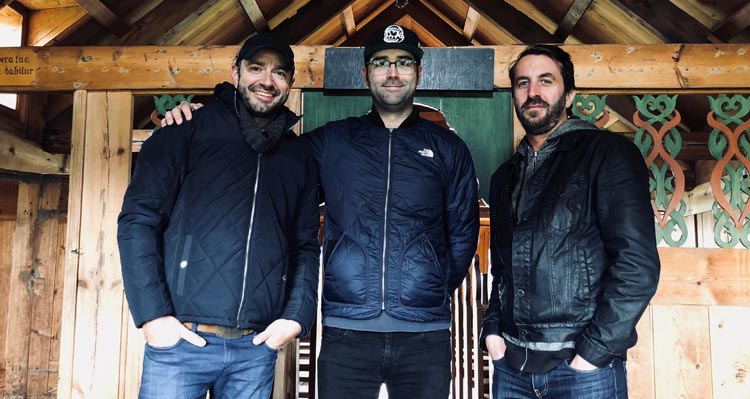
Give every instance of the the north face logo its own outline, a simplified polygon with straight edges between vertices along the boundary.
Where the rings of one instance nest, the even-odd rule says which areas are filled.
[[[400,43],[404,41],[405,37],[403,29],[399,26],[395,25],[391,25],[385,29],[384,34],[383,41],[386,43]]]

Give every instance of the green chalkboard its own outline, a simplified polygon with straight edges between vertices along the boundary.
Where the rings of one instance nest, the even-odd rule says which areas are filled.
[[[418,92],[414,103],[430,106],[442,112],[447,122],[465,142],[471,151],[480,185],[479,189],[480,197],[487,200],[490,180],[492,174],[498,166],[512,155],[512,118],[511,97],[509,92]],[[371,101],[368,91],[332,91],[306,90],[303,94],[303,131],[309,131],[330,121],[364,114],[371,108]]]

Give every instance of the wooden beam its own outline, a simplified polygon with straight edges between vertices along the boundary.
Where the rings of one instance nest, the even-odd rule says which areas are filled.
[[[16,0],[2,0],[2,2],[0,2],[0,8],[2,8],[9,5],[15,1]]]
[[[251,22],[257,32],[266,32],[268,29],[268,23],[261,11],[256,1],[257,0],[239,0],[241,5]]]
[[[585,12],[587,11],[593,0],[575,0],[568,10],[562,21],[558,26],[554,36],[558,42],[563,43],[571,33]]]
[[[225,81],[239,46],[163,46],[113,47],[98,46],[92,47],[4,48],[0,50],[0,91],[16,92],[69,91],[85,88],[95,90],[115,89],[122,90],[135,90],[141,93],[211,90],[217,82]],[[750,91],[750,51],[747,45],[733,44],[663,44],[659,45],[581,45],[563,46],[571,55],[576,68],[577,85],[581,90],[626,93],[649,93],[671,91],[686,93],[714,92],[718,89],[731,89],[738,92]],[[322,88],[326,46],[293,46],[296,61],[295,88]],[[510,89],[507,73],[509,65],[526,46],[488,46],[495,50],[495,88]],[[360,28],[354,38],[366,37],[372,23]],[[17,58],[24,62],[16,63]]]
[[[494,22],[497,26],[501,27],[525,43],[551,43],[555,41],[555,38],[533,20],[504,1],[490,0],[467,0],[468,4],[482,15],[482,17]]]
[[[465,39],[468,41],[472,41],[481,17],[477,11],[473,8],[469,7],[462,33]]]
[[[90,15],[82,7],[76,6],[74,7],[69,7],[39,10],[30,13],[27,42],[29,46],[45,46],[53,44],[60,40],[91,19]]]
[[[98,22],[112,32],[119,36],[128,32],[131,28],[127,22],[111,11],[111,9],[99,0],[75,0],[82,7]]]
[[[353,36],[356,32],[356,25],[353,13],[352,6],[350,5],[343,10],[342,17],[347,36],[349,37]]]
[[[0,130],[0,169],[5,170],[16,171],[40,174],[65,174],[69,173],[69,169],[68,156],[61,154],[51,154],[40,149],[36,143],[22,139],[4,130]]]
[[[309,3],[298,9],[296,14],[291,18],[284,21],[273,29],[276,33],[285,38],[292,44],[298,43],[322,26],[331,19],[341,14],[343,10],[352,4],[353,0],[327,0],[322,2]]]
[[[653,1],[645,2],[641,0],[618,0],[621,6],[625,7],[635,14],[651,26],[659,31],[665,38],[666,42],[675,43],[708,43],[707,37],[710,31],[698,21],[695,16],[685,11],[676,5],[671,1]]]
[[[750,2],[747,2],[741,7],[722,21],[722,22],[712,29],[711,34],[714,37],[724,42],[728,42],[740,32],[746,29],[750,24]]]

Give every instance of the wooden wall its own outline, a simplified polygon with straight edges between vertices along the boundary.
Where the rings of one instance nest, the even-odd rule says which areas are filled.
[[[37,176],[2,180],[0,184],[0,255],[0,303],[0,377],[1,391],[4,398],[51,398],[57,396],[58,366],[60,343],[62,272],[66,223],[67,179]]]

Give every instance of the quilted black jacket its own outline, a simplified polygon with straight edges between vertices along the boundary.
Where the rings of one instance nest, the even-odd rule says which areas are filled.
[[[118,235],[125,291],[136,326],[163,315],[175,315],[179,320],[244,328],[262,329],[279,317],[294,320],[302,324],[304,336],[309,332],[316,313],[319,260],[318,228],[319,216],[315,163],[307,147],[289,130],[274,149],[260,154],[252,150],[243,139],[234,102],[235,90],[225,84],[216,101],[195,113],[191,122],[158,130],[144,145],[139,155],[132,180],[127,190],[118,223]],[[286,131],[299,119],[286,109],[289,114]]]

